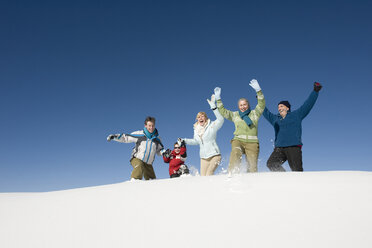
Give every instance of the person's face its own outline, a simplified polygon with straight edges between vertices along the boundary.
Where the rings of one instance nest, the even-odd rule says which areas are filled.
[[[289,108],[286,106],[282,104],[279,104],[278,107],[278,111],[281,116],[284,117],[287,115]]]
[[[198,123],[202,126],[204,126],[207,120],[206,116],[202,114],[199,114],[197,117],[197,119]]]
[[[240,102],[239,100],[238,107],[241,112],[246,112],[244,111],[248,110],[249,106],[248,102],[244,100],[241,100]]]
[[[155,129],[155,124],[153,122],[149,121],[148,121],[145,126],[145,127],[151,134]]]
[[[176,153],[179,153],[180,151],[180,146],[178,144],[174,146],[174,149]]]

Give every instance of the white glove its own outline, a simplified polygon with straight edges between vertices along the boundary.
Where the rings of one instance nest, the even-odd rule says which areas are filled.
[[[113,139],[118,137],[118,135],[116,134],[111,134],[107,137],[107,141],[111,141]]]
[[[207,99],[207,101],[210,106],[212,110],[216,109],[216,104],[215,103],[216,99],[215,101],[215,95],[213,94],[212,93],[211,100]]]
[[[181,145],[184,140],[182,138],[178,138],[177,141],[177,143],[180,147]]]
[[[257,92],[261,91],[261,89],[259,85],[257,80],[255,79],[253,79],[251,80],[249,85]]]
[[[214,89],[215,100],[220,100],[221,98],[221,88],[217,87]]]

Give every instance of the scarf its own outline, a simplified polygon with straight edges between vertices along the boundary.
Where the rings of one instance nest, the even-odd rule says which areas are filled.
[[[242,120],[243,119],[249,127],[252,125],[253,125],[253,123],[251,119],[248,117],[250,116],[248,116],[251,111],[251,110],[249,107],[246,111],[242,112],[239,109],[239,114]]]
[[[144,133],[147,138],[151,140],[154,139],[156,139],[158,136],[158,132],[156,128],[155,129],[151,134],[145,127],[144,129]]]
[[[204,126],[199,125],[199,124],[197,121],[194,125],[194,127],[195,131],[202,141],[202,136],[204,135],[206,128],[209,124],[210,123],[210,119],[208,119],[206,123],[205,122]]]

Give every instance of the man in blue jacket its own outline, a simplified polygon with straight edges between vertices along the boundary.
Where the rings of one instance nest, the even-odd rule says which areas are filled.
[[[302,156],[302,150],[301,152],[302,144],[301,138],[302,132],[302,120],[307,116],[314,105],[318,97],[318,93],[322,87],[320,83],[316,82],[314,84],[314,89],[308,98],[301,107],[291,113],[291,104],[287,101],[281,101],[278,105],[278,110],[279,114],[275,115],[266,108],[264,109],[263,116],[273,125],[275,132],[275,147],[273,152],[267,162],[267,167],[272,171],[286,171],[282,166],[282,164],[287,161],[292,171],[303,171]]]

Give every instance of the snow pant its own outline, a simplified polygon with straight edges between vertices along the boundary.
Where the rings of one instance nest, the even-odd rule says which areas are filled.
[[[146,180],[152,179],[156,179],[156,176],[152,165],[150,164],[148,164],[137,158],[132,158],[130,162],[133,168],[133,170],[131,174],[131,178],[138,179],[140,179],[141,180],[143,176]]]
[[[302,155],[302,151],[300,146],[293,146],[291,147],[276,147],[273,152],[269,158],[267,162],[267,167],[272,171],[285,171],[285,170],[282,166],[283,163],[287,161],[292,171],[303,171]]]
[[[180,177],[180,176],[185,174],[189,174],[189,170],[187,166],[184,163],[174,174],[170,175],[170,178]]]
[[[214,172],[220,163],[221,161],[221,155],[216,155],[207,159],[201,158],[200,167],[200,172],[201,176],[209,176],[214,174]]]
[[[241,142],[243,141],[236,140],[232,140],[231,142],[232,150],[230,156],[228,171],[232,173],[235,173],[239,171],[242,160],[242,157],[244,153],[247,163],[247,172],[257,172],[257,165],[259,150],[259,143]]]

